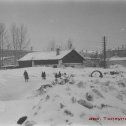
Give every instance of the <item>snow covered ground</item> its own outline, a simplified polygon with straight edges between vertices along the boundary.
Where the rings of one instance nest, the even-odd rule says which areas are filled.
[[[115,66],[112,68],[107,69],[97,68],[82,68],[84,69],[76,68],[61,68],[41,67],[25,68],[21,69],[7,70],[1,70],[0,73],[0,126],[20,126],[17,123],[18,119],[24,116],[27,116],[27,120],[21,125],[24,126],[69,126],[85,126],[94,125],[98,126],[115,125],[126,125],[126,68],[119,66]],[[28,83],[25,83],[23,76],[24,69],[28,71],[30,79]],[[55,81],[54,74],[60,71],[67,74]],[[93,70],[100,70],[103,74],[103,78],[98,77],[98,73],[94,73],[92,78],[90,75]],[[45,71],[47,75],[47,79],[42,81],[41,74],[42,71]],[[41,85],[46,85],[45,87]]]

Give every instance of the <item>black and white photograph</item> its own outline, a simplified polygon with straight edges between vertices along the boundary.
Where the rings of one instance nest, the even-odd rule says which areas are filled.
[[[0,0],[0,126],[126,126],[126,0]]]

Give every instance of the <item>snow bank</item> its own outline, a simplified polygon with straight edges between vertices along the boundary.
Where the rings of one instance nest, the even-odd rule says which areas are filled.
[[[110,118],[126,118],[126,69],[119,67],[107,69],[95,68],[86,68],[82,69],[70,68],[63,69],[59,68],[39,67],[33,67],[35,68],[16,69],[18,70],[7,70],[0,72],[0,75],[6,75],[5,80],[6,83],[4,89],[5,93],[9,93],[11,96],[16,95],[16,98],[8,97],[11,99],[6,99],[0,102],[0,125],[14,124],[15,126],[18,119],[23,116],[29,117],[23,125],[26,126],[38,126],[42,125],[53,126],[64,126],[69,125],[74,126],[103,125],[126,125],[126,120],[110,120]],[[30,76],[30,81],[27,83],[25,83],[22,77],[22,74],[25,69],[27,69]],[[90,74],[95,70],[99,70],[103,73],[103,78],[100,78],[97,76],[90,77]],[[60,71],[62,73],[66,73],[67,75],[62,77],[62,78],[55,81],[54,74]],[[42,71],[46,71],[47,75],[47,80],[42,80],[40,75]],[[5,95],[1,91],[0,93],[0,98]],[[12,81],[13,77],[16,80],[11,83],[7,83]],[[64,81],[67,77],[68,81]],[[17,92],[14,90],[17,89]],[[98,119],[91,119],[96,118]]]

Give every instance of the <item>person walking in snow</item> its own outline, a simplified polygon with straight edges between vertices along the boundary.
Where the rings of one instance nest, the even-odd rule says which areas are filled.
[[[43,75],[45,81],[46,78],[46,73],[44,71]]]
[[[58,77],[61,78],[61,74],[59,70],[59,72]]]
[[[28,82],[29,77],[27,71],[25,69],[24,74],[25,83],[26,82]]]
[[[57,81],[58,76],[56,72],[55,75],[55,81]]]

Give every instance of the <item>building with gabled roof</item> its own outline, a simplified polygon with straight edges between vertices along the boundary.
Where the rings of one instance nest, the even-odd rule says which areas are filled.
[[[72,50],[60,51],[58,48],[56,51],[44,52],[34,52],[26,54],[25,56],[18,60],[19,66],[20,67],[26,67],[39,66],[43,65],[46,66],[50,66],[50,65],[54,67],[61,66],[59,65],[69,66],[82,65],[84,60],[84,59],[76,50]]]

